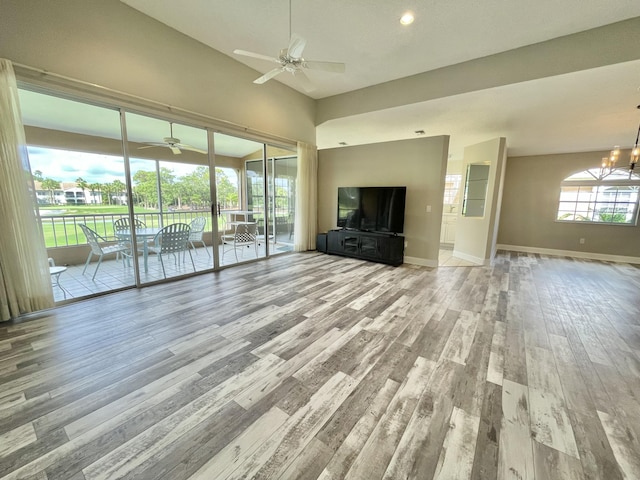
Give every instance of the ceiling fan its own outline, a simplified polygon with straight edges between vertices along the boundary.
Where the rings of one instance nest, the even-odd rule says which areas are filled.
[[[289,26],[290,38],[288,47],[280,50],[278,58],[238,49],[234,50],[234,54],[246,56],[276,63],[280,65],[256,79],[253,83],[262,84],[279,74],[286,71],[294,75],[306,92],[312,92],[315,88],[303,70],[306,69],[318,70],[336,73],[344,73],[345,69],[345,63],[318,61],[308,61],[302,55],[306,44],[306,40],[300,36],[291,32],[291,1],[289,1]]]
[[[173,154],[181,154],[183,150],[194,151],[203,154],[207,154],[206,150],[199,149],[190,145],[184,144],[181,143],[180,139],[173,137],[172,124],[170,122],[170,137],[163,137],[163,143],[158,143],[148,142],[146,146],[138,147],[138,149],[144,149],[158,147],[165,147],[170,148]]]

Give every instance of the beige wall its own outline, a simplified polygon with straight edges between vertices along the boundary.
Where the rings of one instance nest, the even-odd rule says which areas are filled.
[[[318,151],[318,220],[319,232],[324,232],[336,228],[337,216],[337,188],[352,186],[407,186],[404,233],[407,244],[405,251],[405,262],[437,266],[443,201],[444,183],[449,137],[445,136],[433,137],[338,148]],[[431,212],[427,213],[427,205],[431,205]]]
[[[148,17],[117,0],[29,0],[25,1],[3,1],[0,16],[0,56],[15,62],[142,97],[240,125],[250,131],[255,130],[271,135],[315,144],[315,101],[276,81],[261,85],[252,84],[258,72]]]
[[[640,226],[615,226],[591,224],[563,223],[555,221],[560,193],[560,182],[572,173],[600,166],[602,156],[607,156],[608,151],[508,158],[498,238],[498,244],[517,246],[621,256],[640,257]],[[622,151],[620,159],[628,159],[629,151]],[[579,244],[579,238],[585,238],[585,244]]]

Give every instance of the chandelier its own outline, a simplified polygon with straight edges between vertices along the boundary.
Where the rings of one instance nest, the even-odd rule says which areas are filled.
[[[640,135],[640,124],[639,124],[634,146],[631,151],[629,169],[629,175],[630,177],[640,157],[640,147],[639,143]],[[640,105],[638,105],[637,108],[640,109]]]
[[[600,172],[600,178],[603,178],[612,173],[616,166],[620,153],[620,146],[615,146],[610,152],[609,157],[603,157]],[[629,169],[629,179],[632,175],[640,157],[640,147],[639,143],[640,137],[640,123],[639,125],[635,141],[631,150],[628,171]],[[636,107],[640,110],[640,104]]]

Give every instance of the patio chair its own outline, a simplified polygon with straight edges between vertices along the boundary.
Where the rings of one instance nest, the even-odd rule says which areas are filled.
[[[256,222],[256,231],[257,229],[256,236],[258,245],[262,245],[263,241],[266,245],[267,241],[265,233],[265,225],[264,218],[259,218]],[[270,229],[268,240],[271,241],[275,239],[273,222],[269,225]]]
[[[114,233],[117,239],[119,244],[128,247],[128,253],[123,253],[123,255],[127,255],[129,257],[133,257],[133,252],[131,248],[130,235],[131,229],[129,219],[128,217],[123,217],[113,222]],[[146,228],[146,224],[142,221],[134,217],[134,229],[142,228]],[[127,232],[128,238],[119,237],[118,233]],[[140,244],[145,240],[138,240],[138,244]]]
[[[130,223],[128,217],[123,217],[113,222],[114,232],[125,231],[130,231]],[[145,228],[146,224],[142,221],[134,217],[134,228]]]
[[[189,253],[194,271],[196,270],[192,255],[188,247],[190,231],[189,225],[182,223],[175,223],[167,226],[160,230],[154,239],[154,245],[148,247],[149,252],[156,253],[161,263],[164,277],[166,278],[166,273],[164,263],[163,256],[169,254],[173,254],[178,265],[180,261],[180,253],[185,253],[185,251]]]
[[[244,247],[251,248],[249,247],[254,246],[257,259],[258,255],[257,226],[256,222],[237,222],[235,225],[234,233],[222,235],[223,252],[223,256],[230,251],[233,250],[236,258],[236,262],[238,262],[237,249]],[[226,246],[230,246],[227,250]]]
[[[206,223],[206,217],[196,217],[191,221],[189,225],[191,230],[188,241],[191,246],[195,251],[197,255],[198,254],[197,250],[193,242],[197,242],[202,244],[209,257],[212,257],[203,239],[203,235]]]
[[[123,265],[124,267],[125,253],[130,248],[119,244],[113,245],[106,239],[84,224],[79,224],[79,225],[83,232],[91,249],[86,262],[82,273],[85,274],[87,268],[91,260],[93,255],[98,255],[98,260],[97,265],[91,280],[94,280],[101,263],[104,256],[110,254],[116,254],[117,257],[121,252],[123,255]]]
[[[60,282],[60,278],[61,274],[68,270],[66,266],[56,266],[55,262],[53,258],[48,258],[49,270],[50,275],[52,283],[52,287],[57,287],[63,292],[63,296],[66,301],[68,291],[66,289]]]

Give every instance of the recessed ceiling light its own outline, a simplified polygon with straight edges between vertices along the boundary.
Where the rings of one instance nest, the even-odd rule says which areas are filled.
[[[400,19],[400,23],[403,25],[410,25],[414,20],[414,16],[412,12],[407,12],[402,15]]]

